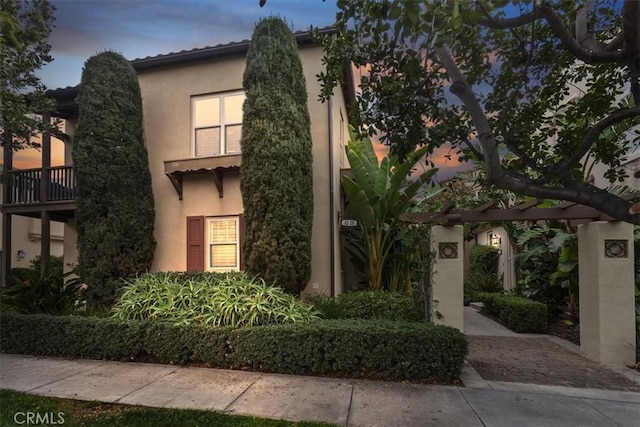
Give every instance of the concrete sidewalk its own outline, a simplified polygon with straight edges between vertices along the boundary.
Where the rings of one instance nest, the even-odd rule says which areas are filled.
[[[7,354],[0,354],[0,388],[12,389],[40,395],[157,407],[202,409],[276,419],[321,421],[347,426],[548,426],[637,426],[640,418],[640,393],[491,382],[473,378],[473,370],[465,371],[463,378],[468,387],[424,385],[296,376],[198,368],[189,368],[166,365],[84,360],[70,360]]]

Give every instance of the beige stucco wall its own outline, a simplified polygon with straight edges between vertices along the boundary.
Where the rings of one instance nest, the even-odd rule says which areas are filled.
[[[206,175],[185,176],[183,186],[183,201],[179,200],[177,193],[164,173],[164,161],[192,158],[191,125],[191,98],[196,95],[242,90],[241,78],[245,60],[238,58],[219,62],[189,66],[139,74],[143,102],[145,135],[153,186],[156,211],[155,236],[158,243],[152,269],[162,271],[178,271],[186,269],[186,216],[205,216],[238,215],[242,212],[238,173],[225,173],[224,178],[224,198],[220,199],[211,177]]]
[[[155,236],[158,242],[152,269],[162,271],[186,269],[186,216],[209,216],[238,215],[243,211],[238,172],[224,173],[224,198],[219,198],[211,177],[206,175],[185,176],[183,186],[184,196],[181,202],[171,183],[164,173],[164,161],[192,158],[191,125],[191,96],[242,90],[242,77],[245,65],[245,57],[239,57],[139,73],[139,78],[143,100],[145,136],[148,153],[156,206]],[[329,133],[328,106],[318,101],[320,89],[316,76],[322,69],[321,59],[322,49],[318,47],[305,47],[300,50],[307,86],[313,144],[314,216],[312,244],[312,275],[309,288],[316,292],[329,293],[331,284],[329,227],[331,214],[329,210]],[[338,163],[334,162],[334,196],[339,202],[339,178]],[[336,281],[340,279],[339,253],[336,249]],[[333,103],[334,107],[345,104],[339,93]],[[334,140],[337,131],[334,124]],[[337,223],[337,211],[333,211],[336,219]],[[336,224],[336,245],[338,240]]]
[[[41,253],[41,226],[40,219],[36,219],[17,215],[13,215],[11,229],[11,247],[12,255],[11,268],[26,268],[30,267],[30,263],[35,257]],[[59,222],[51,221],[50,225],[51,229],[50,252],[51,256],[63,256],[63,244],[64,224]],[[18,258],[18,251],[22,250],[25,254],[24,258]],[[2,250],[2,229],[0,226],[0,250]]]

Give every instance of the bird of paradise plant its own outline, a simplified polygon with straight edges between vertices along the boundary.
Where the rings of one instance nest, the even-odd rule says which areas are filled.
[[[389,268],[393,269],[394,265],[388,265],[390,251],[397,237],[403,235],[396,233],[400,214],[407,212],[415,195],[425,183],[430,182],[437,169],[430,169],[420,174],[414,180],[409,178],[417,164],[426,154],[428,149],[424,147],[411,153],[401,162],[397,156],[391,154],[379,161],[374,151],[371,139],[359,136],[351,129],[351,139],[345,149],[353,174],[353,179],[345,175],[341,181],[348,201],[356,212],[364,239],[366,254],[366,278],[369,289],[375,291],[385,288],[384,271]],[[399,272],[392,271],[390,277],[397,277]],[[407,267],[408,263],[395,264]]]

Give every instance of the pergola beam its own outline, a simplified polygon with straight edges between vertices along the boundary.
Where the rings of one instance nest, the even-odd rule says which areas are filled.
[[[474,210],[484,212],[491,208],[495,206],[499,203],[499,200],[497,199],[492,199]]]
[[[541,199],[537,199],[536,197],[536,199],[526,202],[522,203],[512,206],[512,209],[516,209],[522,211],[530,209],[535,207],[541,204],[544,201]]]
[[[615,219],[606,215],[593,208],[581,205],[576,205],[565,208],[561,207],[541,208],[537,208],[523,204],[518,206],[507,209],[500,209],[461,211],[454,211],[449,213],[433,212],[411,213],[404,214],[400,216],[401,221],[416,223],[437,223],[445,225],[455,224],[467,222],[492,222],[515,221],[560,220],[594,220],[611,221]],[[526,203],[531,205],[534,201]]]

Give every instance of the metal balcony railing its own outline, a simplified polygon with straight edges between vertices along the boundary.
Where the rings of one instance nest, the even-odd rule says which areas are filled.
[[[43,200],[41,187],[43,182],[43,172],[41,168],[35,169],[11,170],[5,172],[8,184],[5,191],[8,191],[8,204],[33,204],[47,202],[74,200],[77,186],[73,167],[69,166],[48,167],[45,174],[48,184],[48,190],[46,194],[46,198]]]

